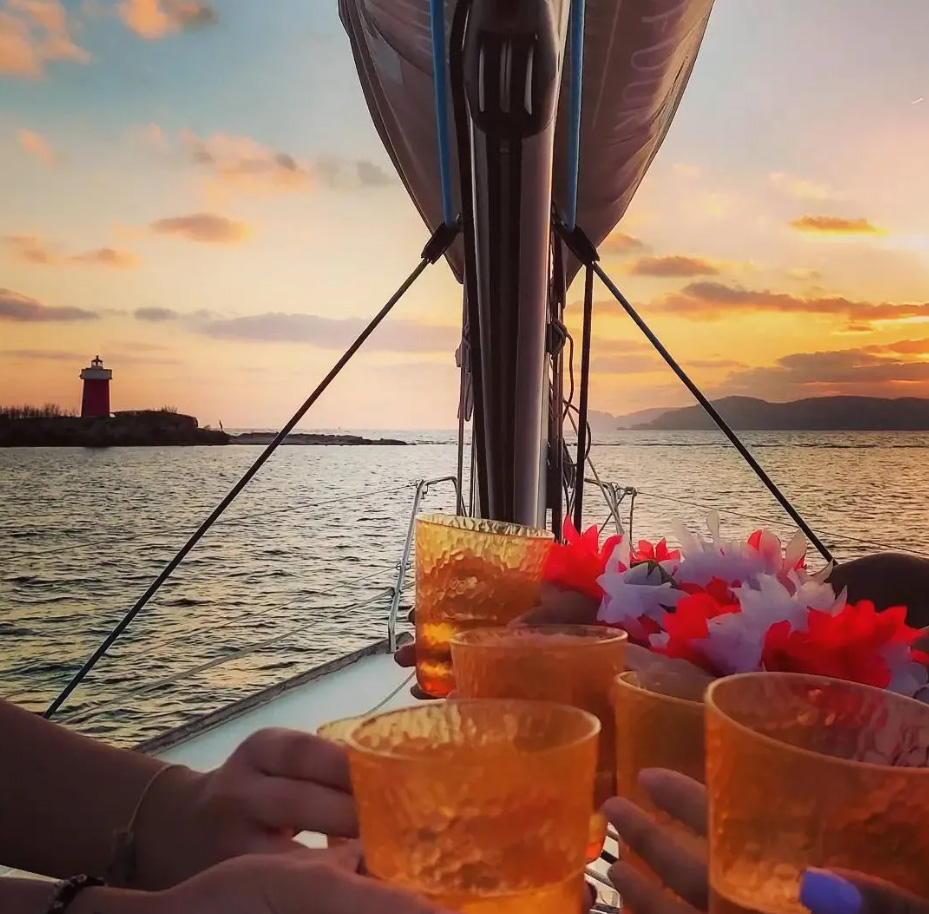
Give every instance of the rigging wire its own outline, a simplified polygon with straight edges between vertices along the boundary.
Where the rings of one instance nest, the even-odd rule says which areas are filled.
[[[50,719],[125,630],[199,541],[251,480],[389,313],[400,299],[430,264],[437,262],[456,238],[459,230],[458,225],[448,226],[444,224],[437,229],[423,250],[420,261],[395,292],[352,343],[287,423],[181,548],[140,598],[108,635],[43,714],[46,719]]]
[[[556,229],[574,254],[586,267],[594,272],[662,358],[714,422],[785,511],[798,526],[821,555],[829,562],[835,561],[831,553],[755,458],[752,453],[674,358],[600,265],[598,251],[586,235],[578,226],[569,231],[563,222],[556,222]]]

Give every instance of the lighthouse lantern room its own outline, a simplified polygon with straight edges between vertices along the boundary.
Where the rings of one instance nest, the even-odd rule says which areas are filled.
[[[103,363],[99,356],[95,356],[90,365],[82,370],[80,376],[83,382],[81,417],[110,417],[110,381],[112,377],[112,370],[103,367]]]

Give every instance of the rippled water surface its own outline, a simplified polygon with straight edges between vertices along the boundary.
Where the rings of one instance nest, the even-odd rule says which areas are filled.
[[[416,481],[455,473],[456,448],[451,434],[389,433],[418,443],[413,447],[282,447],[140,615],[64,708],[61,719],[112,741],[128,745],[384,636],[395,571],[407,530]],[[247,445],[222,448],[109,449],[0,449],[0,694],[33,709],[44,708],[261,450]],[[746,433],[745,437],[763,465],[840,559],[890,547],[922,550],[929,512],[929,433]],[[634,535],[661,536],[677,518],[699,526],[709,507],[720,511],[727,531],[746,534],[764,518],[782,535],[792,532],[782,512],[734,451],[711,432],[621,432],[599,437],[591,454],[602,479],[638,488],[633,517]],[[423,510],[454,510],[452,487],[438,485],[424,502]],[[586,500],[588,520],[604,521],[608,511],[595,491]],[[621,505],[628,523],[631,495]],[[409,606],[411,575],[403,601]]]

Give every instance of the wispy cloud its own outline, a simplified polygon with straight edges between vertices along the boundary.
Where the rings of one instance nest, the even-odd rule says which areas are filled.
[[[633,275],[656,277],[687,277],[719,275],[720,271],[719,267],[704,258],[680,255],[664,255],[662,256],[644,256],[637,259],[628,265],[627,272]]]
[[[341,349],[348,345],[366,326],[367,321],[360,318],[347,318],[341,319],[297,313],[265,313],[226,319],[206,319],[193,322],[193,329],[200,334],[216,339],[272,343],[307,343],[323,349]],[[366,344],[366,349],[397,352],[453,352],[460,342],[460,329],[452,326],[427,324],[405,320],[397,320],[381,326]]]
[[[693,178],[699,177],[702,173],[702,169],[698,166],[690,163],[682,162],[677,162],[672,167],[673,172],[676,174],[684,177]]]
[[[299,161],[289,153],[273,150],[248,137],[219,133],[203,139],[190,131],[182,131],[181,140],[192,161],[207,171],[207,193],[211,198],[222,199],[231,192],[252,193],[307,191],[315,185],[315,176],[310,165]]]
[[[601,244],[599,249],[601,254],[624,255],[630,255],[636,253],[647,251],[646,245],[639,239],[621,231],[613,231]]]
[[[320,186],[337,189],[390,187],[398,182],[395,176],[376,163],[363,159],[358,160],[335,157],[301,158],[289,152],[271,148],[248,136],[220,133],[203,138],[189,130],[183,130],[179,137],[182,150],[195,165],[203,169],[205,176],[205,189],[208,199],[218,206],[232,194],[259,194],[310,191]],[[146,130],[150,146],[166,146],[163,132],[155,134],[153,130],[157,125],[148,125]]]
[[[886,234],[886,230],[878,227],[865,218],[847,218],[824,215],[806,215],[791,222],[789,226],[800,232],[841,235],[879,235]]]
[[[45,166],[54,166],[58,160],[58,155],[45,138],[38,133],[29,129],[19,128],[16,132],[16,138],[21,148],[30,155],[42,162]]]
[[[88,52],[74,42],[68,11],[60,0],[6,0],[0,7],[0,76],[24,79],[37,79],[45,76],[47,63],[57,61],[87,63],[91,57]]]
[[[812,282],[822,279],[822,275],[821,271],[815,268],[797,267],[799,268],[792,268],[788,270],[788,276],[793,279],[806,282]]]
[[[194,242],[221,245],[232,245],[244,243],[250,239],[254,232],[253,227],[248,223],[218,214],[205,212],[160,219],[150,224],[151,230],[157,234],[180,237]]]
[[[73,254],[65,253],[62,245],[35,235],[18,234],[5,236],[2,240],[15,259],[29,264],[51,266],[84,266],[123,270],[134,269],[142,262],[138,256],[128,251],[107,247],[102,247]]]
[[[0,288],[0,321],[27,323],[76,322],[98,319],[98,315],[92,311],[76,307],[64,306],[47,306],[35,299],[12,290]]]
[[[71,362],[78,365],[87,358],[86,353],[80,353],[72,351],[29,349],[0,350],[0,358],[9,361],[54,361]]]
[[[136,309],[133,313],[136,318],[143,321],[154,323],[160,323],[172,321],[177,319],[181,316],[177,311],[164,307],[144,307]]]
[[[839,296],[805,296],[767,290],[754,290],[712,281],[697,281],[657,300],[653,305],[656,309],[695,321],[717,321],[729,315],[766,312],[784,314],[799,314],[833,316],[846,319],[850,325],[862,325],[919,320],[929,320],[929,302],[904,303],[855,301]]]
[[[901,389],[915,384],[925,386],[929,383],[929,360],[910,360],[880,353],[888,351],[883,347],[864,347],[844,350],[795,353],[781,358],[772,366],[751,368],[734,372],[721,385],[729,392],[747,392],[762,396],[768,395],[780,400],[794,396],[826,395],[832,393],[867,393],[873,395],[900,395]]]
[[[776,188],[792,197],[802,200],[823,202],[842,199],[845,195],[828,183],[815,181],[782,172],[776,172],[769,176],[770,183]]]
[[[212,4],[203,0],[121,0],[118,9],[120,17],[128,28],[143,38],[150,40],[158,40],[182,31],[217,24],[218,16]]]

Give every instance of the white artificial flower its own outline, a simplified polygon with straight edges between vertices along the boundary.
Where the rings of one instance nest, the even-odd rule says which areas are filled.
[[[607,570],[597,579],[604,595],[598,615],[598,620],[622,626],[636,641],[645,641],[648,634],[639,619],[644,616],[653,620],[663,628],[667,608],[674,607],[685,594],[668,581],[659,567],[645,563],[628,568],[623,559],[624,544],[619,544],[607,564]],[[625,556],[628,560],[628,546],[625,546]]]

